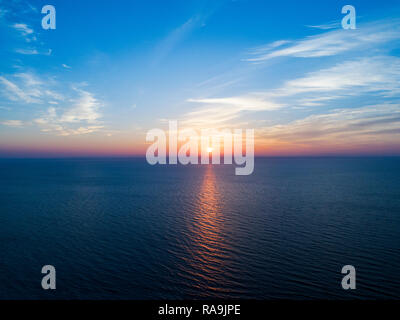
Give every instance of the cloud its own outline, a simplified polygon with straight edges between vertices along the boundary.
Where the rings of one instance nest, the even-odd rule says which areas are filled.
[[[99,106],[99,102],[90,92],[79,89],[74,89],[79,93],[80,97],[76,99],[74,104],[72,108],[65,112],[60,119],[61,122],[68,122],[73,123],[77,122],[86,121],[89,123],[97,123],[97,120],[102,116],[98,112]]]
[[[213,1],[207,4],[207,10],[202,10],[188,19],[182,24],[170,32],[169,32],[167,36],[162,39],[156,47],[155,51],[155,55],[153,59],[153,65],[156,65],[167,56],[183,41],[196,29],[199,28],[204,27],[207,19],[215,13],[223,3],[218,1]]]
[[[40,24],[40,14],[34,6],[25,1],[8,1],[5,3],[0,4],[8,7],[5,9],[0,7],[0,16],[2,25],[7,28],[7,36],[3,40],[7,43],[2,43],[5,47],[13,49],[15,53],[26,55],[37,55],[41,54],[48,55],[51,53],[46,49],[44,49],[44,42],[40,40],[41,32],[36,32],[34,26]]]
[[[188,102],[194,102],[202,105],[199,109],[186,113],[183,118],[182,124],[190,127],[197,126],[206,127],[210,126],[219,127],[240,123],[247,114],[263,111],[273,111],[278,109],[289,108],[295,109],[304,107],[313,108],[313,112],[321,113],[319,107],[330,104],[331,108],[335,100],[342,99],[347,99],[347,103],[355,101],[352,106],[357,108],[357,103],[373,96],[382,102],[386,101],[390,102],[400,96],[400,58],[387,56],[376,56],[378,57],[361,58],[340,62],[333,66],[309,73],[302,77],[287,81],[279,88],[266,91],[230,97],[199,99],[189,99]],[[299,122],[294,122],[289,127],[273,127],[276,132],[284,128],[286,133],[291,129],[302,129],[312,121],[310,128],[314,128],[310,137],[317,137],[320,132],[315,131],[320,121],[326,125],[328,119],[332,119],[339,115],[335,113],[322,116],[316,115]],[[341,111],[340,115],[346,119],[355,113],[350,108],[348,113]],[[339,131],[347,132],[338,122],[333,122],[334,127]],[[251,123],[256,126],[257,117],[252,116],[250,122],[244,123],[247,127]],[[369,111],[362,109],[364,113],[373,112],[374,108]],[[325,133],[329,130],[325,127],[320,129]],[[294,132],[293,137],[297,136],[300,132]],[[381,110],[388,111],[386,107]],[[392,110],[396,110],[393,106]]]
[[[199,25],[202,20],[200,16],[193,16],[184,23],[172,31],[160,42],[156,48],[156,53],[153,63],[158,64],[162,60],[182,41],[190,34],[195,27]]]
[[[40,79],[32,73],[27,72],[25,73],[18,73],[11,75],[9,75],[7,79],[5,76],[0,76],[0,82],[3,86],[3,92],[8,99],[12,101],[20,101],[24,102],[28,104],[35,103],[43,103],[43,99],[60,100],[64,99],[62,95],[48,88],[49,84],[47,82]]]
[[[20,100],[26,103],[37,103],[41,101],[37,99],[36,98],[37,95],[28,93],[24,90],[22,90],[19,86],[2,76],[0,76],[0,83],[2,83],[5,89],[5,93],[10,100],[15,101]]]
[[[400,20],[393,20],[389,22],[377,22],[364,25],[355,30],[348,30],[340,29],[327,32],[295,41],[287,41],[281,40],[265,47],[264,50],[258,50],[252,57],[245,60],[252,62],[259,62],[278,57],[288,57],[311,58],[331,56],[353,50],[364,50],[375,46],[381,44],[400,39]]]
[[[326,30],[335,29],[341,27],[341,22],[339,21],[335,21],[330,23],[318,25],[307,25],[307,27],[317,29]]]
[[[37,41],[37,38],[33,29],[26,24],[24,23],[16,23],[11,26],[11,27],[19,32],[20,35],[24,38],[26,42],[32,42]]]
[[[25,24],[21,23],[17,23],[13,25],[13,29],[14,28],[19,31],[20,31],[22,35],[28,35],[33,33],[34,32],[33,29],[32,29]]]
[[[22,121],[18,120],[8,120],[0,122],[3,125],[13,127],[22,127],[24,125]]]
[[[37,55],[40,53],[35,49],[16,49],[15,52],[20,54],[27,55]]]
[[[74,88],[74,91],[78,93],[79,97],[73,100],[73,105],[65,110],[58,111],[55,107],[48,108],[46,113],[41,117],[34,120],[35,123],[40,126],[42,132],[56,133],[58,135],[64,136],[86,134],[98,131],[105,127],[100,122],[101,115],[98,110],[100,106],[99,101],[89,92],[78,88]]]
[[[287,40],[278,40],[263,46],[258,47],[251,50],[250,51],[251,54],[256,55],[262,54],[273,49],[280,47],[294,42]]]
[[[275,91],[275,94],[286,96],[303,93],[330,93],[353,95],[368,92],[379,92],[385,95],[392,95],[400,93],[400,58],[387,56],[379,56],[375,57],[370,57],[351,60],[338,63],[332,67],[309,73],[304,77],[288,81],[282,88]]]
[[[27,55],[41,55],[50,56],[52,53],[52,49],[45,50],[39,51],[37,49],[33,48],[29,48],[27,49],[16,49],[15,52],[20,54]]]
[[[223,125],[230,121],[239,119],[238,118],[246,112],[253,112],[271,110],[275,110],[280,108],[283,106],[274,102],[263,99],[263,97],[255,94],[251,95],[247,95],[241,96],[222,98],[194,99],[189,99],[188,102],[193,102],[203,104],[202,108],[185,114],[183,121],[186,125],[195,126],[207,126],[214,125],[218,126]]]
[[[16,77],[24,80],[25,84],[30,87],[34,86],[38,86],[43,84],[43,81],[39,79],[31,73],[18,73],[14,75]]]
[[[65,64],[62,64],[63,67],[67,69],[71,69],[71,67]]]
[[[285,145],[300,146],[306,149],[311,148],[315,149],[328,147],[343,148],[354,146],[363,146],[372,144],[376,145],[388,143],[397,143],[400,136],[400,104],[383,104],[375,106],[367,106],[359,108],[349,109],[338,109],[329,113],[314,115],[282,125],[276,125],[258,130],[259,138],[267,145]]]
[[[400,58],[384,56],[363,58],[341,62],[331,67],[308,73],[303,77],[287,81],[282,87],[267,91],[230,97],[199,99],[189,99],[188,102],[202,103],[202,108],[188,113],[184,117],[190,124],[200,124],[223,123],[237,119],[246,112],[270,111],[290,106],[317,107],[341,98],[363,96],[370,94],[384,98],[389,98],[400,94]]]
[[[28,7],[32,12],[37,13],[38,11],[38,9],[34,6],[27,2],[28,3],[26,3]]]
[[[63,95],[59,93],[49,89],[45,89],[47,90],[44,90],[44,94],[49,98],[51,98],[55,100],[63,100],[65,99]],[[47,103],[57,104],[57,101],[50,101]]]
[[[198,118],[197,122],[218,121],[217,114],[221,116],[223,122],[239,118],[246,111],[256,111],[248,97],[250,96],[261,102],[261,110],[269,111],[278,108],[290,107],[294,109],[319,107],[332,104],[334,100],[359,97],[364,99],[368,96],[373,96],[380,99],[388,99],[400,95],[400,58],[387,55],[392,41],[400,39],[400,19],[373,22],[359,26],[357,30],[333,30],[295,41],[287,40],[279,40],[251,50],[250,54],[254,57],[246,60],[259,63],[277,57],[296,57],[311,58],[332,57],[324,59],[316,59],[312,67],[317,69],[323,62],[323,67],[316,71],[307,72],[303,76],[286,81],[278,88],[242,94],[233,97],[229,96],[215,99],[191,99],[192,102],[203,103],[202,109],[188,113],[186,117]],[[352,55],[345,55],[340,62],[332,56],[351,51]],[[253,70],[259,72],[260,68],[253,65],[247,68],[247,77]],[[326,25],[317,26],[324,30],[336,26],[336,22]],[[293,60],[293,69],[302,70],[297,68]]]

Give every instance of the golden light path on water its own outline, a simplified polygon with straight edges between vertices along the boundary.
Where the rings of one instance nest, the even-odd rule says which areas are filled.
[[[222,209],[223,205],[221,194],[218,188],[218,182],[212,165],[208,165],[205,171],[203,180],[194,206],[193,215],[187,221],[189,240],[187,249],[189,253],[188,257],[185,259],[188,267],[184,272],[193,280],[195,281],[197,289],[201,289],[205,297],[209,294],[221,294],[229,292],[229,288],[231,284],[227,280],[232,270],[229,265],[231,260],[229,246],[224,238],[227,232],[225,223],[226,217]]]

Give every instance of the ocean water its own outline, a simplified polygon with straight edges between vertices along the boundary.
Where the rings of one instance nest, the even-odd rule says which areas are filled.
[[[235,176],[233,165],[149,166],[144,159],[64,159],[0,160],[0,299],[197,299],[220,298],[269,299],[391,299],[400,297],[400,158],[256,158],[254,174],[247,176]],[[41,287],[41,267],[49,264],[55,266],[57,274],[57,289],[44,291]],[[349,264],[355,266],[357,274],[357,290],[341,289],[341,267]]]

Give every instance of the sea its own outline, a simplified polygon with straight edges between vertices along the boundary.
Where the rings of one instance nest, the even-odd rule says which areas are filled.
[[[253,175],[235,176],[235,165],[149,165],[144,158],[0,159],[0,299],[292,299],[296,300],[345,299],[400,299],[400,157],[292,157],[288,158],[256,158]],[[56,290],[44,290],[41,285],[44,265],[53,265],[56,271]],[[355,266],[356,274],[356,289],[343,290],[342,285],[342,268],[347,265]]]

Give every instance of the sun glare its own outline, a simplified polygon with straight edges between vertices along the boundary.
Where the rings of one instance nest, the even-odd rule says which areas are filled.
[[[207,150],[208,154],[209,153],[213,151],[213,148],[212,147],[208,147]]]

